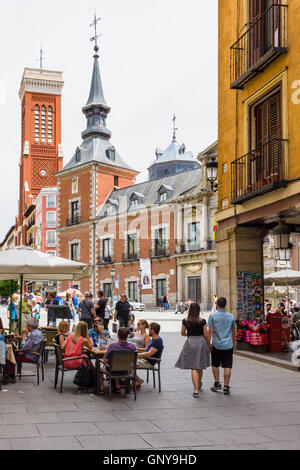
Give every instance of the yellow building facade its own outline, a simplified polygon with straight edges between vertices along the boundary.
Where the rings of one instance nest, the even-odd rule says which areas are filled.
[[[230,310],[237,312],[237,272],[246,271],[263,275],[263,238],[273,231],[285,235],[285,246],[290,233],[300,232],[300,25],[300,0],[219,0],[219,155],[219,182],[217,223],[218,275],[219,294],[228,298]]]

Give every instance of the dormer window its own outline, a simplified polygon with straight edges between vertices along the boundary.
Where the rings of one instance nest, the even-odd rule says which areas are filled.
[[[138,193],[134,192],[130,198],[131,203],[130,204],[130,209],[136,209],[140,207],[144,199],[144,195],[142,193]]]
[[[106,150],[106,152],[107,158],[112,161],[115,161],[116,153],[115,148],[113,147],[111,147]]]
[[[159,188],[158,193],[158,198],[159,202],[163,202],[167,200],[171,197],[173,193],[173,189],[171,186],[163,185]]]
[[[80,148],[77,148],[76,151],[76,163],[79,163],[81,160],[81,152]]]
[[[119,206],[119,202],[116,200],[112,199],[108,199],[106,207],[104,214],[104,216],[112,215],[113,213],[118,211]]]
[[[169,193],[165,192],[161,194],[160,195],[160,199],[159,197],[160,202],[163,202],[167,200],[168,198],[168,194]]]
[[[135,209],[139,208],[140,204],[140,200],[134,200],[131,202],[130,209]]]
[[[180,148],[179,147],[179,151],[178,151],[180,155],[183,154],[185,154],[186,150],[186,148],[185,144],[182,144]]]

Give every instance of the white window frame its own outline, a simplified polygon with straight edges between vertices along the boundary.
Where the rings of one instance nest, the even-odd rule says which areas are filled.
[[[50,195],[47,195],[47,209],[53,209],[57,207],[56,202],[56,195],[54,194]],[[54,205],[49,204],[49,198],[54,198]]]
[[[57,224],[57,220],[56,213],[55,211],[47,211],[46,216],[46,227],[49,228],[56,228]],[[49,214],[54,214],[54,219],[55,220],[51,221],[48,220]]]
[[[46,246],[49,247],[55,247],[56,245],[56,231],[54,230],[47,230],[46,233]],[[54,241],[49,241],[49,237],[48,239],[49,234],[54,234]]]

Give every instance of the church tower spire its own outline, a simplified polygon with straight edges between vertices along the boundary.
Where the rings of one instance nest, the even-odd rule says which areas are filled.
[[[95,14],[93,23],[90,25],[95,27],[95,36],[90,40],[96,43],[95,44],[94,49],[95,53],[93,57],[94,61],[93,71],[88,101],[82,110],[86,117],[87,121],[87,128],[82,134],[83,139],[96,135],[108,140],[111,138],[111,132],[106,127],[106,120],[107,116],[110,111],[110,108],[107,104],[104,97],[102,84],[99,65],[99,49],[98,45],[97,24],[101,18],[97,19],[96,14]]]

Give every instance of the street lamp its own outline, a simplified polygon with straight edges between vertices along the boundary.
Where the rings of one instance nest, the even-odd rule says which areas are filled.
[[[288,226],[281,221],[283,220],[280,220],[279,224],[275,227],[273,231],[274,245],[276,250],[278,250],[280,260],[288,261],[291,259],[290,236],[290,234]]]
[[[206,164],[207,174],[207,179],[209,182],[211,186],[211,190],[214,192],[217,192],[218,188],[217,180],[218,176],[218,164],[216,160],[213,159]]]
[[[142,285],[142,272],[143,272],[142,268],[139,269],[140,285]],[[140,299],[140,303],[142,303],[142,290],[143,289],[139,288],[140,294],[139,292]]]
[[[113,303],[114,289],[114,282],[115,270],[113,267],[111,270],[111,276],[112,280],[111,287],[111,307],[113,307]]]

